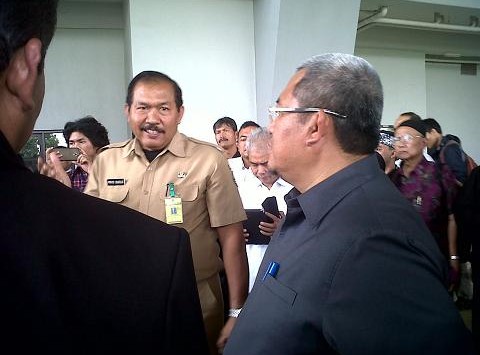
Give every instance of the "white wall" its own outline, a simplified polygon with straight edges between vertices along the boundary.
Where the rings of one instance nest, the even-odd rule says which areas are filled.
[[[48,53],[46,64],[46,93],[42,111],[34,129],[63,129],[65,122],[77,119],[86,115],[92,115],[107,128],[111,141],[125,140],[127,133],[127,124],[123,116],[123,105],[125,97],[123,30],[83,29],[61,29],[57,31]]]
[[[42,111],[34,129],[63,129],[65,123],[87,115],[92,115],[107,127],[111,141],[124,140],[128,135],[127,123],[123,116],[123,106],[125,99],[125,83],[123,11],[121,3],[60,2],[59,6],[57,30],[47,54],[45,70],[46,74],[46,93]]]
[[[428,63],[426,67],[427,88],[427,116],[435,118],[440,123],[443,133],[451,133],[459,136],[462,141],[462,145],[466,152],[474,158],[477,163],[480,163],[480,147],[479,143],[480,125],[480,76],[460,75],[460,64],[450,64]]]
[[[280,93],[274,91],[275,73],[275,60],[277,53],[277,46],[280,6],[281,0],[254,0],[255,49],[256,90],[257,122],[263,126],[267,125],[268,119],[268,107],[274,103]]]
[[[423,53],[384,49],[365,49],[361,48],[356,50],[355,54],[364,58],[372,64],[379,74],[382,82],[384,93],[384,108],[382,118],[382,124],[389,125],[393,124],[396,118],[403,112],[412,111],[424,117],[426,110],[425,58]]]
[[[314,55],[329,52],[353,53],[355,41],[355,32],[360,4],[360,0],[345,0],[329,1],[307,0],[254,0],[255,20],[255,40],[257,95],[257,114],[258,122],[263,125],[268,124],[267,108],[276,101],[281,91],[298,66],[307,59]]]
[[[452,68],[460,66],[427,65],[425,61],[425,54],[441,55],[448,53],[458,53],[463,56],[480,57],[480,36],[467,33],[446,33],[423,30],[391,28],[377,26],[357,34],[355,53],[370,61],[377,69],[384,85],[385,102],[382,123],[391,125],[399,113],[406,111],[414,111],[424,118],[433,117],[437,119],[446,132],[454,133],[460,137],[468,153],[480,161],[480,140],[478,140],[479,117],[474,114],[480,111],[480,101],[478,81],[480,76],[480,69],[477,76],[469,77],[460,75],[458,70]],[[457,108],[462,114],[454,114]]]
[[[253,1],[237,0],[136,0],[129,3],[131,30],[132,68],[133,76],[144,70],[156,70],[164,73],[175,79],[183,90],[185,114],[179,130],[188,135],[215,143],[212,127],[213,123],[222,116],[231,116],[239,125],[246,120],[255,120],[255,87]]]

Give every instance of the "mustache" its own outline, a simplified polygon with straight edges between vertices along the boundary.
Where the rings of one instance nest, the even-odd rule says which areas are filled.
[[[159,133],[163,133],[165,132],[164,129],[157,124],[149,123],[145,123],[140,127],[142,131],[147,131],[147,130],[151,131],[155,131]]]

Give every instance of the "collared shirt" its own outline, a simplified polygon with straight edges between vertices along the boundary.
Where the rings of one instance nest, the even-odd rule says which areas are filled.
[[[405,175],[402,166],[391,175],[391,180],[410,203],[420,214],[430,230],[437,240],[447,238],[448,232],[448,215],[453,213],[453,202],[457,192],[457,188],[454,175],[446,165],[437,165],[423,158],[407,178]],[[441,249],[445,248],[445,241],[443,239]]]
[[[67,175],[68,175],[71,181],[73,189],[82,192],[84,191],[88,181],[88,178],[89,174],[85,171],[78,165],[74,165],[72,168],[67,171]]]
[[[118,144],[111,144],[97,156],[93,164],[85,192],[91,195],[122,204],[160,220],[166,221],[165,202],[167,195],[167,183],[174,183],[176,194],[182,199],[183,215],[183,223],[175,225],[184,228],[189,232],[195,269],[197,280],[203,280],[212,276],[220,270],[222,265],[219,256],[218,234],[214,227],[226,226],[246,219],[239,195],[226,160],[222,154],[214,145],[188,137],[177,132],[169,145],[149,164],[138,141],[134,139]]]
[[[252,180],[256,180],[256,178],[253,174],[249,168],[245,167],[242,157],[235,157],[237,158],[232,158],[228,159],[228,163],[231,170],[233,174],[234,179],[237,186],[240,186],[247,181]]]
[[[245,209],[262,209],[262,202],[268,197],[273,196],[277,199],[278,210],[286,214],[287,210],[287,206],[285,200],[285,195],[294,187],[280,178],[276,180],[270,189],[265,186],[259,179],[254,176],[252,177],[254,178],[238,186],[243,205]],[[249,267],[249,293],[253,287],[263,256],[268,246],[266,245],[247,244],[246,248]]]
[[[237,321],[224,351],[224,355],[257,354],[374,354],[463,353],[468,353],[469,335],[446,289],[446,263],[421,218],[405,201],[378,166],[376,158],[372,155],[352,164],[302,194],[293,189],[287,198],[288,211],[280,230],[275,233],[263,259],[255,284]],[[277,269],[270,273],[266,272],[271,262],[277,262]],[[434,342],[430,341],[435,334],[441,334]]]
[[[293,186],[280,178],[276,180],[270,189],[263,185],[259,179],[255,177],[255,178],[238,186],[243,205],[245,209],[261,209],[263,201],[268,197],[272,196],[276,197],[279,211],[281,211],[286,214],[287,210],[287,206],[284,197],[293,187]]]

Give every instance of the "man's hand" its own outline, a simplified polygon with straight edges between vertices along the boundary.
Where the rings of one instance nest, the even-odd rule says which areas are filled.
[[[245,239],[245,242],[248,242],[249,234],[247,230],[247,229],[244,228],[243,231],[243,235]]]
[[[82,152],[78,157],[76,162],[81,168],[83,170],[87,173],[90,173],[90,170],[93,163],[93,162],[82,150]]]
[[[230,316],[222,329],[220,333],[220,335],[217,341],[217,346],[219,353],[223,353],[223,350],[235,324],[237,318],[231,317]]]
[[[280,217],[274,215],[270,213],[265,211],[264,213],[274,221],[270,223],[261,221],[259,227],[261,235],[262,234],[271,237],[274,233],[275,231],[278,227],[284,215],[282,212]]]
[[[53,151],[53,148],[49,148],[46,152],[47,162],[42,157],[38,157],[37,163],[37,167],[40,174],[53,178],[65,185],[71,188],[71,181],[68,175],[65,171],[60,160],[60,159],[55,151]]]

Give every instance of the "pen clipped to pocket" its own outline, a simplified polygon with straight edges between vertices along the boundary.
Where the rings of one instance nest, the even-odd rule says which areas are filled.
[[[263,282],[267,277],[269,275],[274,278],[275,278],[278,272],[280,265],[280,264],[274,261],[271,261],[262,279]]]

